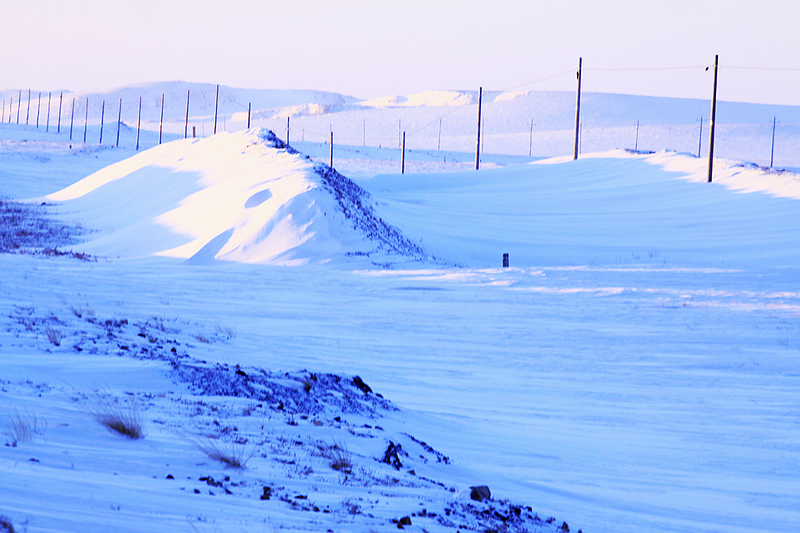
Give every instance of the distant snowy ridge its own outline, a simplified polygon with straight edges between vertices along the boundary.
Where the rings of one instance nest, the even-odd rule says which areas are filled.
[[[420,260],[428,257],[423,249],[403,236],[400,231],[383,221],[374,211],[369,194],[360,187],[328,166],[315,163],[286,145],[269,130],[254,129],[233,134],[225,133],[204,139],[187,139],[161,145],[103,169],[60,191],[47,196],[47,200],[62,202],[67,213],[98,231],[85,246],[90,253],[106,256],[134,256],[161,255],[186,259],[196,265],[218,260],[262,264],[295,265],[377,254]]]

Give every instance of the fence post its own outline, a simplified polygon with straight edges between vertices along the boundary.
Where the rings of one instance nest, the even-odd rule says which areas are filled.
[[[136,151],[138,151],[139,147],[140,134],[141,112],[142,101],[142,97],[139,98],[138,117],[137,125],[136,144]]]
[[[185,140],[187,138],[188,130],[188,124],[189,108],[190,94],[190,90],[187,90],[187,102],[185,120],[185,125],[184,136]]]
[[[481,128],[482,94],[482,87],[480,87],[479,90],[478,108],[477,131],[476,151],[475,162],[475,170],[479,170],[480,155],[481,143]]]
[[[60,93],[59,104],[58,122],[58,126],[57,133],[61,134],[60,133],[61,114],[62,110],[63,92]]]
[[[402,134],[402,141],[401,162],[401,174],[404,174],[405,158],[405,143],[406,133],[405,130]]]
[[[161,107],[160,119],[159,130],[159,134],[158,145],[160,145],[162,141],[163,120],[164,104],[164,100],[165,96],[162,92]]]
[[[37,101],[37,112],[36,127],[38,130],[39,126],[40,118],[41,98],[41,92],[39,92],[39,95]]]
[[[714,138],[716,122],[715,118],[716,108],[717,81],[718,67],[718,55],[715,55],[713,88],[710,121],[709,150],[708,171],[707,182],[712,183],[713,165]]]
[[[213,133],[216,134],[217,126],[218,101],[219,89],[219,84],[217,84],[216,87],[215,107],[214,116],[214,124]]]
[[[104,124],[104,104],[105,104],[104,100],[102,101],[101,114],[100,133],[99,140],[99,144],[102,145],[103,130]]]
[[[638,151],[638,144],[639,126],[639,122],[637,119],[636,129],[635,146],[634,150],[637,151]]]
[[[48,107],[46,125],[46,132],[49,132],[49,123],[51,111],[51,102],[52,92],[50,92],[48,96]]]
[[[334,150],[333,146],[334,136],[333,131],[331,131],[330,134],[330,168],[333,169],[333,162]]]
[[[289,147],[290,137],[290,117],[287,116],[286,133],[286,145],[287,149]]]
[[[579,65],[577,73],[577,91],[576,96],[575,119],[575,137],[574,142],[573,161],[578,159],[580,149],[579,144],[581,123],[580,120],[580,102],[582,74],[582,58],[579,58]]]
[[[84,133],[83,142],[86,143],[87,134],[88,126],[88,97],[86,98],[85,111],[85,116]]]
[[[29,125],[30,105],[31,94],[31,90],[29,88],[28,95],[27,105],[26,118],[26,125]]]
[[[119,143],[120,130],[121,122],[121,114],[122,102],[122,98],[120,98],[119,105],[118,122],[116,136],[116,140],[115,147],[118,147]]]
[[[247,123],[247,127],[248,131],[250,129],[251,121],[251,102],[248,102],[248,108]]]
[[[19,125],[20,121],[20,117],[21,97],[21,91],[20,89],[18,96],[18,107],[16,121],[17,125]]]

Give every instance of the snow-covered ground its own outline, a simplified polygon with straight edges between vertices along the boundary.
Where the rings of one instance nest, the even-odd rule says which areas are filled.
[[[0,306],[5,323],[0,334],[0,411],[6,430],[0,454],[0,514],[27,531],[138,531],[385,530],[407,516],[414,531],[507,530],[554,531],[567,522],[571,531],[797,531],[800,527],[800,326],[800,226],[798,176],[732,160],[717,159],[713,184],[705,184],[705,160],[655,146],[656,154],[617,150],[532,161],[524,153],[486,156],[483,171],[469,171],[472,154],[421,149],[407,154],[412,172],[400,176],[396,148],[356,145],[335,149],[335,173],[326,172],[327,146],[309,141],[294,143],[297,154],[260,129],[177,141],[137,153],[129,141],[118,149],[83,145],[31,127],[3,124],[0,128],[0,197],[33,201],[29,215],[53,219],[30,227],[74,254],[60,256],[43,246],[1,255]],[[433,94],[359,104],[389,125],[400,107],[418,113],[460,105],[463,94]],[[102,428],[97,415],[135,413],[135,405],[147,435],[133,441]],[[493,502],[470,500],[472,485],[489,485]],[[241,455],[246,468],[230,468],[210,455]],[[4,204],[4,230],[12,227],[14,204]],[[392,464],[391,445],[401,445],[399,469]],[[318,118],[338,120],[353,108]],[[350,468],[331,467],[344,454]],[[501,268],[502,254],[509,253],[511,268]]]

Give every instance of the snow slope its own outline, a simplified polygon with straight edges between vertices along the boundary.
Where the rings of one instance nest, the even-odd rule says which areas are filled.
[[[47,196],[47,200],[59,202],[89,226],[101,229],[84,248],[98,255],[136,257],[156,254],[185,259],[195,264],[218,260],[284,265],[331,261],[333,257],[364,256],[380,252],[415,258],[425,258],[425,253],[374,214],[369,197],[360,187],[328,167],[316,164],[288,148],[270,132],[253,130],[235,134],[222,134],[206,139],[186,139],[161,145],[103,169],[62,190]]]
[[[138,249],[143,257],[84,262],[64,257],[1,254],[0,306],[6,319],[0,335],[0,412],[9,420],[16,411],[47,421],[47,430],[31,442],[0,448],[0,514],[34,531],[82,529],[225,530],[396,530],[390,519],[409,515],[415,531],[497,530],[467,513],[448,524],[432,519],[469,503],[469,485],[488,484],[496,501],[528,506],[541,517],[558,516],[554,523],[526,522],[527,530],[551,531],[566,521],[572,531],[790,532],[800,530],[800,431],[797,424],[800,291],[796,176],[717,159],[714,183],[705,183],[704,160],[676,152],[632,153],[621,150],[514,165],[477,172],[393,174],[373,153],[355,145],[341,152],[355,157],[375,214],[451,266],[406,260],[386,269],[366,262],[312,261],[290,268],[228,260],[191,266],[181,257],[153,255],[200,239],[180,232],[203,227],[192,208],[166,226],[153,222],[207,188],[220,187],[213,203],[225,208],[220,231],[248,221],[257,178],[235,160],[258,156],[264,165],[312,163],[260,143],[246,155],[247,134],[167,144],[107,170],[118,178],[52,208],[61,221],[81,220],[89,246]],[[0,195],[34,198],[51,182],[53,192],[94,172],[103,158],[128,157],[130,149],[74,149],[24,128],[2,126],[4,146]],[[286,412],[249,398],[221,395],[182,379],[215,368],[233,390],[251,375],[272,379],[301,399],[310,376],[353,384],[356,373],[400,411],[338,415],[335,402],[315,414]],[[103,430],[89,415],[98,393],[124,402],[139,401],[149,434],[133,443]],[[257,442],[258,452],[244,470],[231,470],[205,456],[185,434]],[[354,456],[356,477],[334,471],[319,450],[336,441],[346,443]],[[401,471],[380,462],[389,440],[413,451]],[[141,243],[117,221],[148,221],[140,228],[151,240]],[[338,242],[361,242],[363,233],[350,227]],[[425,442],[452,461],[446,465],[409,436]],[[259,496],[267,484],[281,496],[265,502]],[[372,111],[397,124],[392,107]],[[63,336],[58,347],[48,340],[48,328]],[[499,268],[503,252],[511,254],[511,269]],[[340,398],[354,391],[345,386],[330,393]],[[208,230],[195,249],[220,233]]]

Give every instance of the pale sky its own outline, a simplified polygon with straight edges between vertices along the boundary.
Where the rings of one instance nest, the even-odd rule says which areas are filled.
[[[800,106],[800,0],[570,0],[553,1],[397,0],[226,0],[0,0],[0,89],[67,90],[108,89],[135,83],[176,80],[214,83],[243,88],[316,89],[367,98],[440,89],[499,90],[521,86],[518,90],[575,90],[574,71],[538,84],[524,84],[576,69],[579,56],[584,62],[583,90],[592,91],[710,99],[712,76],[702,68],[713,64],[715,53],[720,55],[719,99]],[[617,71],[600,69],[668,69],[694,66],[690,69]]]

